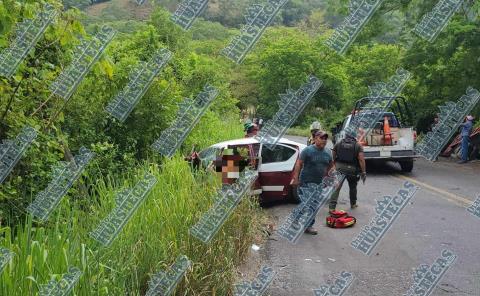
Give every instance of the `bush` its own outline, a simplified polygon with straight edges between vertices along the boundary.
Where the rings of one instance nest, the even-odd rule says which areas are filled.
[[[206,245],[189,235],[188,230],[212,204],[214,194],[219,185],[217,178],[204,172],[194,175],[185,161],[178,157],[164,162],[162,166],[144,164],[128,177],[120,181],[105,177],[95,181],[95,193],[88,200],[72,202],[66,199],[45,224],[37,224],[28,217],[24,226],[2,227],[2,246],[16,252],[14,258],[1,275],[2,285],[0,295],[32,295],[38,291],[40,284],[45,284],[52,278],[59,279],[69,266],[76,266],[84,273],[75,288],[75,295],[144,295],[147,289],[147,282],[151,275],[170,265],[179,254],[184,254],[193,262],[192,269],[187,272],[186,279],[178,287],[181,294],[210,295],[214,293],[227,296],[234,274],[234,269],[245,255],[254,235],[258,233],[260,213],[255,199],[246,196],[210,244]],[[121,188],[131,187],[143,177],[145,171],[151,172],[159,181],[109,248],[100,247],[88,235],[111,210],[114,205],[114,193]]]

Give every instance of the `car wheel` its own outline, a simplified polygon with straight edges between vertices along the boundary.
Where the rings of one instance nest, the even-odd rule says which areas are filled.
[[[400,166],[402,170],[402,172],[412,172],[413,168],[413,164],[414,164],[413,160],[407,160],[403,161],[399,161]]]
[[[300,198],[299,197],[297,188],[299,187],[293,187],[292,185],[290,192],[288,200],[291,203],[296,204],[300,204],[301,202]]]

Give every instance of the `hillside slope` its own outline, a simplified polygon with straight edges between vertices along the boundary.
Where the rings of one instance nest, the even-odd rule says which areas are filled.
[[[147,0],[143,5],[139,5],[133,0],[112,0],[112,1],[95,4],[88,6],[85,10],[86,14],[90,17],[94,19],[101,21],[107,21],[130,20],[134,19],[137,20],[146,20],[150,15],[152,11],[152,7],[151,3]]]

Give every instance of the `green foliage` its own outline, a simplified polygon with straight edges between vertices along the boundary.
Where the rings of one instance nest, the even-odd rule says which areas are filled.
[[[243,89],[237,89],[233,92],[240,98],[248,97],[257,99],[260,115],[271,117],[279,107],[274,102],[278,101],[278,94],[285,92],[287,87],[295,89],[301,85],[309,74],[313,74],[323,81],[323,85],[299,119],[296,123],[303,124],[315,120],[323,120],[328,127],[339,120],[352,108],[355,101],[368,94],[368,86],[374,83],[386,80],[389,76],[394,74],[396,69],[401,66],[401,51],[399,47],[379,44],[375,44],[368,46],[354,46],[345,57],[336,55],[324,45],[325,37],[313,38],[297,29],[277,28],[269,29],[252,56],[247,61],[245,66],[248,74],[247,79],[242,78],[241,74],[237,74],[243,85],[253,84]],[[387,64],[389,69],[384,68]]]
[[[170,16],[169,12],[164,9],[157,7],[153,12],[150,19],[149,23],[155,28],[159,38],[161,42],[167,45],[170,49],[175,51],[183,49],[185,45],[188,41],[188,35],[178,26],[170,20]]]
[[[76,8],[80,8],[78,9],[85,8],[90,5],[91,5],[92,1],[93,0],[62,0],[63,5],[65,9]]]
[[[209,42],[216,40],[224,40],[229,38],[233,35],[228,29],[221,24],[217,22],[206,21],[201,19],[199,19],[191,29],[192,37],[195,40],[209,40]]]
[[[411,0],[396,2],[384,2],[346,53],[342,57],[325,46],[325,40],[348,13],[348,1],[289,1],[266,31],[242,65],[236,65],[219,54],[244,23],[246,9],[254,0],[232,1],[228,0],[210,1],[209,8],[187,33],[169,20],[179,0],[150,1],[141,7],[128,0],[114,0],[86,8],[87,15],[75,8],[63,11],[28,55],[11,79],[0,78],[0,139],[15,137],[26,124],[35,127],[39,135],[4,183],[0,185],[0,214],[3,234],[1,244],[18,253],[2,275],[1,295],[30,295],[38,290],[38,285],[66,271],[67,265],[77,265],[85,273],[76,289],[76,295],[140,295],[146,291],[146,283],[151,274],[171,264],[177,254],[184,253],[197,263],[180,287],[181,294],[210,295],[227,295],[233,276],[233,268],[243,256],[252,238],[258,216],[256,205],[251,199],[243,202],[213,244],[207,247],[193,240],[186,231],[211,204],[213,192],[218,185],[209,174],[193,176],[181,156],[221,141],[243,137],[239,113],[248,109],[267,120],[278,111],[278,95],[288,88],[298,89],[312,73],[324,83],[289,133],[307,135],[310,122],[318,120],[327,131],[351,111],[356,100],[368,95],[368,86],[388,79],[400,67],[412,72],[412,77],[402,93],[412,105],[417,114],[417,129],[422,131],[429,126],[439,104],[457,100],[469,86],[480,89],[480,38],[479,1],[468,0],[433,43],[425,42],[411,34],[411,30],[424,14],[432,9],[437,0]],[[92,245],[87,233],[112,209],[114,192],[122,187],[135,184],[146,169],[158,176],[159,184],[111,248],[101,249]],[[76,154],[81,145],[91,149],[96,156],[83,175],[74,185],[48,223],[38,224],[29,220],[24,209],[51,180],[51,166]],[[93,67],[69,101],[50,96],[49,86],[72,61],[79,35],[88,38],[97,32],[101,25],[110,25],[119,32],[98,62]],[[175,119],[179,103],[187,97],[194,98],[208,82],[219,90],[219,95],[181,147],[173,160],[164,160],[149,147]],[[106,114],[105,107],[128,82],[128,74],[141,61],[147,61],[157,48],[168,48],[173,54],[171,61],[155,79],[125,123],[120,123]],[[0,4],[0,50],[10,45],[16,23],[34,16],[45,1],[3,0]],[[60,10],[62,4],[59,0],[51,1]],[[480,118],[480,106],[472,114]]]
[[[4,183],[0,192],[0,211],[11,214],[11,219],[21,219],[25,207],[38,192],[44,189],[50,180],[51,165],[66,158],[67,153],[75,154],[82,145],[97,152],[96,166],[89,166],[86,174],[94,179],[103,176],[114,176],[127,172],[137,163],[153,153],[150,146],[170,124],[176,116],[177,104],[186,97],[195,97],[207,82],[219,88],[220,94],[204,118],[210,122],[205,125],[202,120],[192,134],[199,150],[213,139],[200,140],[202,130],[212,137],[211,129],[221,129],[223,122],[238,122],[237,100],[228,91],[228,63],[206,55],[193,53],[186,50],[188,36],[169,22],[167,12],[158,9],[148,24],[137,25],[143,30],[132,33],[127,32],[119,33],[101,58],[85,78],[71,99],[66,103],[60,98],[50,97],[49,85],[72,60],[73,48],[78,42],[76,36],[80,34],[85,35],[78,10],[69,10],[63,13],[59,21],[48,29],[43,39],[39,41],[33,53],[26,59],[13,79],[0,79],[0,107],[5,108],[0,114],[1,123],[0,138],[13,138],[26,123],[40,130],[39,137]],[[174,57],[163,71],[159,74],[134,110],[123,124],[111,118],[103,109],[128,82],[129,72],[141,61],[147,61],[158,47],[167,47],[174,53]],[[92,25],[88,27],[89,34],[95,34],[99,25]],[[76,198],[77,184],[70,193]],[[188,153],[191,141],[185,144]],[[172,25],[169,30],[164,24]],[[217,137],[218,142],[225,139]]]
[[[96,21],[112,21],[119,20],[144,19],[145,14],[150,14],[154,7],[158,6],[163,8],[172,13],[178,8],[178,4],[183,1],[177,0],[147,0],[145,4],[139,7],[133,3],[133,0],[109,0],[105,4],[88,7],[82,3],[74,6],[84,9],[90,13],[89,22]],[[232,1],[228,0],[215,0],[209,2],[208,6],[201,16],[205,20],[218,23],[226,27],[239,28],[246,23],[244,17],[247,13],[247,8],[254,4],[262,4],[267,1],[247,0]],[[310,0],[290,0],[285,5],[277,17],[274,22],[280,24],[287,26],[292,26],[296,25],[304,19],[312,10],[321,8],[325,6],[322,1]],[[71,7],[72,0],[65,0],[67,7]],[[192,27],[200,26],[198,22]],[[147,4],[152,3],[153,5]]]
[[[310,132],[308,128],[309,127],[292,127],[288,129],[287,133],[288,135],[292,135],[306,137],[310,137]]]
[[[419,127],[422,131],[426,129],[438,110],[437,106],[448,101],[457,101],[469,85],[479,90],[480,84],[480,74],[478,70],[480,63],[480,35],[479,22],[470,23],[457,16],[433,43],[425,42],[417,42],[406,54],[403,62],[416,78],[413,88],[407,88],[406,92],[416,107]],[[477,105],[473,112],[477,118],[480,113],[480,109]]]
[[[338,77],[331,72],[337,70],[324,67],[333,62],[332,57],[324,54],[319,49],[322,45],[311,39],[305,34],[296,29],[279,28],[269,30],[268,34],[262,42],[255,55],[252,55],[247,64],[249,76],[258,86],[259,112],[264,116],[272,116],[278,108],[278,105],[272,103],[278,101],[278,94],[285,92],[287,87],[294,89],[298,88],[305,82],[308,75],[313,74],[323,81],[325,86],[322,88],[340,87]],[[312,100],[314,102],[307,109],[317,106],[326,106],[331,103],[334,104],[335,97],[327,95],[323,91],[316,94]]]
[[[46,224],[37,224],[27,219],[24,226],[3,227],[1,245],[15,252],[13,260],[1,274],[0,294],[13,296],[36,295],[40,284],[46,284],[52,277],[57,279],[72,265],[81,269],[83,274],[75,289],[75,295],[145,295],[147,282],[153,274],[168,267],[179,254],[184,254],[196,264],[186,274],[186,280],[179,285],[178,294],[211,295],[215,292],[226,296],[234,276],[234,268],[245,255],[254,236],[258,235],[261,216],[254,198],[246,197],[227,221],[211,243],[206,245],[189,235],[188,230],[213,203],[215,191],[219,186],[218,179],[207,173],[192,174],[186,162],[178,157],[164,162],[161,170],[157,165],[142,165],[124,179],[103,178],[87,182],[94,184],[93,193],[88,200],[73,202],[65,200]],[[114,207],[114,193],[125,187],[132,187],[144,174],[146,170],[157,178],[158,182],[120,234],[108,248],[101,247],[88,235]]]
[[[307,17],[311,11],[320,8],[324,8],[324,4],[323,1],[303,0],[292,0],[287,2],[283,8],[280,13],[282,20],[282,25],[289,26],[295,26]]]

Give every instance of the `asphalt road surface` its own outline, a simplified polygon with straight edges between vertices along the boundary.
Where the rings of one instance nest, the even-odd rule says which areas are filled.
[[[439,162],[431,163],[420,158],[415,162],[413,173],[403,174],[397,163],[375,164],[367,164],[367,184],[358,183],[358,208],[349,210],[348,185],[345,181],[340,195],[338,209],[345,209],[357,218],[357,223],[353,228],[341,229],[331,229],[324,224],[328,211],[327,205],[318,212],[315,226],[319,233],[314,235],[303,234],[298,243],[294,245],[273,233],[259,251],[253,254],[260,262],[273,268],[277,273],[266,294],[277,296],[304,295],[314,295],[312,289],[331,284],[343,270],[354,274],[354,280],[343,295],[380,295],[384,296],[405,294],[413,282],[413,270],[423,264],[431,264],[439,257],[443,249],[452,250],[458,257],[446,272],[433,291],[431,295],[451,296],[480,295],[480,219],[467,212],[466,208],[480,195],[480,162],[476,161],[461,166],[454,161],[440,158]],[[420,188],[375,248],[369,257],[349,245],[352,240],[375,214],[375,200],[387,195],[393,196],[403,185],[406,180],[412,182]],[[279,204],[266,209],[267,213],[274,217],[275,230],[295,205],[291,204]],[[305,143],[307,138],[288,136],[292,140]]]

